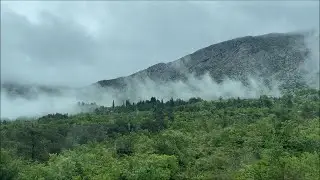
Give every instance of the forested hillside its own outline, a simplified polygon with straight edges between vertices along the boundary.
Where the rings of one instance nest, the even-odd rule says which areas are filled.
[[[319,180],[320,173],[319,150],[320,146],[319,107],[319,90],[305,89],[278,98],[263,96],[257,99],[221,99],[214,101],[205,101],[199,98],[193,98],[188,101],[170,99],[167,103],[155,98],[134,104],[127,100],[122,106],[100,107],[94,109],[92,113],[84,113],[76,115],[58,114],[52,114],[36,119],[25,119],[21,118],[14,121],[1,120],[1,170],[0,179],[5,180],[13,179],[30,180],[42,179],[48,180],[93,179],[100,180],[106,179],[139,180],[194,179],[209,180],[213,179],[224,180],[236,179],[241,180],[251,179],[266,180],[288,179],[293,180]],[[78,104],[84,106],[87,104]]]

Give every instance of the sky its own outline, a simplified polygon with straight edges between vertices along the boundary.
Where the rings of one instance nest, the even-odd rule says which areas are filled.
[[[314,29],[319,30],[319,1],[247,1],[241,2],[199,1],[168,1],[164,2],[158,1],[149,2],[145,1],[98,1],[94,2],[80,1],[71,1],[67,2],[57,1],[38,2],[34,1],[1,1],[1,78],[2,82],[10,81],[24,83],[32,83],[50,85],[85,86],[103,79],[110,79],[122,76],[126,76],[160,62],[170,62],[212,44],[238,37],[250,35],[257,35],[275,32],[287,32]]]

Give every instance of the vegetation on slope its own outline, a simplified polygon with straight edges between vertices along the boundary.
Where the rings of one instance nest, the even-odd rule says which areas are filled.
[[[15,121],[1,121],[1,150],[0,179],[6,180],[13,179],[44,179],[49,180],[90,179],[154,180],[177,179],[257,179],[261,180],[278,179],[299,179],[315,180],[320,177],[319,166],[320,133],[319,122],[319,91],[308,89],[299,91],[292,95],[285,95],[280,98],[263,96],[257,99],[220,99],[216,101],[205,101],[198,98],[193,98],[188,101],[176,100],[171,100],[165,103],[155,98],[134,104],[127,101],[123,106],[113,107],[98,107],[91,113],[84,113],[72,116],[61,114],[51,114],[35,120],[19,119]]]

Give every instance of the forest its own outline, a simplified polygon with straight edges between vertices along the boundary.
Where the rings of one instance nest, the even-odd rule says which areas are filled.
[[[37,118],[19,118],[13,121],[1,120],[1,149],[0,180],[135,180],[182,180],[186,179],[205,180],[318,180],[320,176],[320,156],[319,90],[309,89],[301,89],[292,93],[287,93],[280,97],[261,96],[255,99],[244,99],[236,98],[207,101],[200,98],[192,98],[188,100],[172,99],[166,102],[153,97],[149,100],[132,103],[128,100],[120,106],[115,106],[114,102],[110,102],[110,107],[99,106],[94,103],[89,104],[83,103],[77,104],[85,108],[90,107],[93,111],[74,115],[56,113]]]

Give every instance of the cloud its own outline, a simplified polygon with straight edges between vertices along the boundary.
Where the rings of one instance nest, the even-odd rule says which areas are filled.
[[[11,81],[22,83],[32,83],[44,85],[59,85],[77,87],[82,87],[93,83],[99,80],[126,76],[160,62],[168,62],[173,61],[206,46],[233,38],[250,35],[258,35],[273,32],[283,32],[315,29],[319,33],[319,1],[285,1],[277,2],[273,1],[245,2],[220,2],[216,1],[208,2],[159,2],[133,2],[129,1],[115,2],[105,2],[101,1],[91,2],[83,1],[75,2],[13,2],[3,1],[1,5],[1,82]],[[263,93],[279,97],[278,83],[274,82],[271,89],[264,87],[258,79],[252,78],[249,87],[245,87],[239,82],[227,79],[221,84],[216,84],[207,75],[198,80],[190,75],[188,82],[169,83],[160,87],[149,79],[144,82],[135,80],[127,91],[121,95],[112,90],[102,94],[100,89],[85,89],[84,95],[73,92],[65,92],[60,96],[50,96],[46,94],[39,94],[38,99],[28,100],[21,98],[11,99],[1,90],[1,117],[37,116],[49,113],[62,112],[76,113],[79,109],[74,109],[73,104],[80,100],[95,101],[99,104],[110,106],[113,99],[120,105],[123,100],[128,98],[132,101],[136,101],[154,96],[167,100],[172,97],[186,99],[197,96],[206,99],[215,99],[219,97],[241,97],[246,98],[257,97]],[[319,44],[308,42],[310,48],[317,52],[312,55],[304,66],[307,69],[319,62]]]
[[[117,90],[109,88],[108,89],[102,88],[90,87],[83,89],[74,89],[61,91],[61,95],[52,95],[44,93],[37,93],[37,97],[31,99],[27,99],[20,97],[9,98],[9,97],[4,90],[1,94],[1,100],[4,105],[1,106],[1,117],[4,118],[14,119],[20,117],[36,117],[52,113],[64,113],[75,114],[80,112],[80,108],[75,105],[79,102],[83,102],[90,103],[94,102],[100,105],[110,107],[114,99],[116,105],[122,105],[125,100],[129,100],[136,103],[141,100],[146,100],[154,97],[168,101],[170,98],[187,100],[193,97],[199,97],[206,100],[212,100],[220,98],[218,97],[229,98],[234,98],[238,97],[243,98],[256,98],[262,95],[267,95],[276,97],[281,95],[280,91],[278,88],[278,84],[275,80],[269,89],[262,82],[255,78],[250,78],[248,86],[245,86],[239,81],[232,80],[227,78],[220,84],[217,83],[207,74],[200,78],[196,78],[190,74],[186,82],[179,81],[177,82],[169,82],[161,85],[147,78],[143,80],[139,78],[134,78],[128,81],[128,87],[121,93]]]
[[[178,2],[88,2],[83,1],[79,2],[1,2],[1,79],[15,81],[29,81],[34,83],[79,86],[87,85],[102,79],[108,79],[131,74],[159,62],[169,62],[191,53],[196,50],[214,43],[241,36],[262,34],[272,32],[282,32],[319,27],[319,15],[318,2],[234,2]]]
[[[68,113],[72,114],[80,112],[76,105],[77,101],[76,96],[69,94],[65,93],[59,96],[53,96],[43,93],[39,93],[37,99],[26,99],[21,97],[11,98],[5,91],[1,91],[1,118],[5,118],[14,119],[20,117],[37,117],[45,115],[51,113]]]

